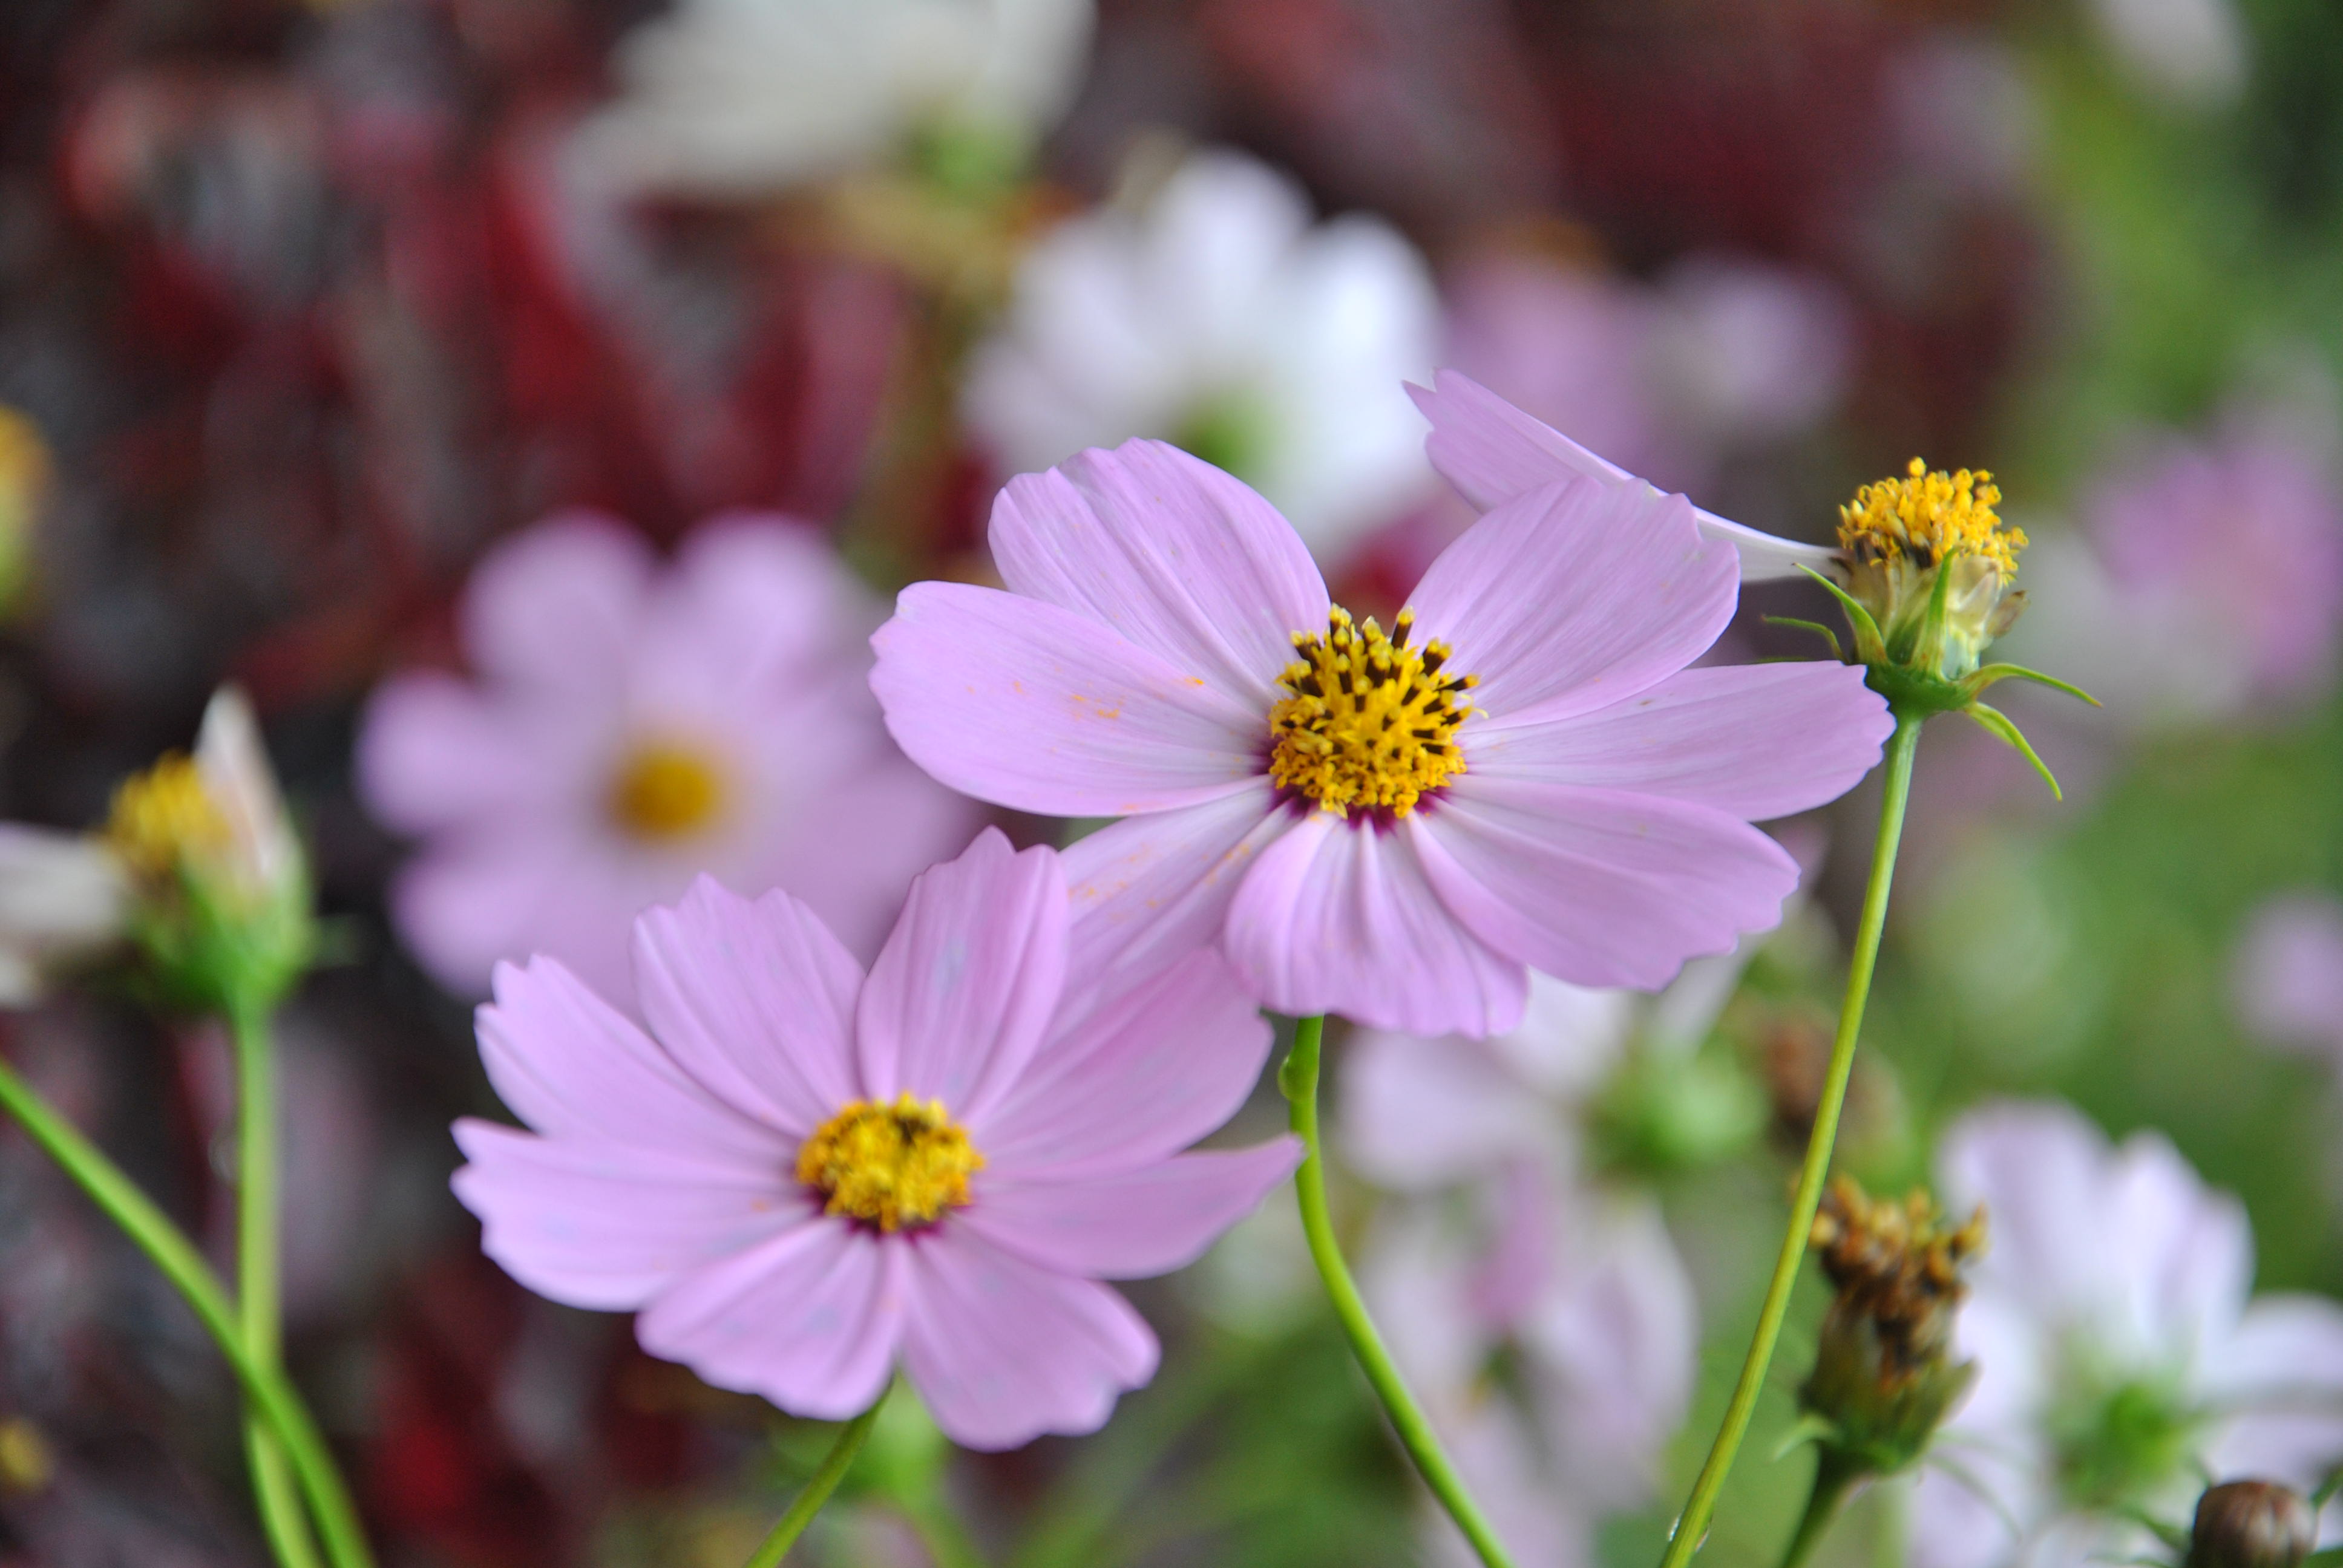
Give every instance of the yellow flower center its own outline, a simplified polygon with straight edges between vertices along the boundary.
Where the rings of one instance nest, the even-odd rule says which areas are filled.
[[[649,842],[664,842],[685,837],[708,827],[724,809],[726,790],[724,777],[704,751],[670,743],[652,742],[639,745],[627,756],[612,779],[606,800],[608,818],[631,837]]]
[[[182,865],[222,853],[232,841],[231,825],[206,790],[196,764],[186,754],[168,754],[147,771],[129,778],[116,789],[105,835],[106,841],[133,874],[149,881],[173,877]]]
[[[1994,508],[2002,497],[1988,470],[1928,471],[1920,458],[1913,458],[1906,477],[1886,479],[1860,487],[1852,504],[1841,507],[1840,546],[1855,562],[1876,563],[1908,556],[1924,569],[1955,555],[1974,555],[1994,563],[2006,578],[2015,573],[2017,555],[2028,542],[2022,529],[2004,527]]]
[[[1453,736],[1473,709],[1460,704],[1458,694],[1478,683],[1476,676],[1442,673],[1451,649],[1440,641],[1409,648],[1413,612],[1403,609],[1388,637],[1372,618],[1355,627],[1347,610],[1335,607],[1324,634],[1294,633],[1292,640],[1300,657],[1281,677],[1289,694],[1272,708],[1271,779],[1339,816],[1356,809],[1410,815],[1420,798],[1465,769]]]
[[[932,1222],[947,1210],[970,1203],[969,1177],[986,1163],[961,1127],[950,1121],[940,1100],[919,1101],[906,1091],[890,1104],[854,1100],[815,1131],[799,1151],[797,1178],[823,1196],[827,1213],[851,1217],[888,1233]]]

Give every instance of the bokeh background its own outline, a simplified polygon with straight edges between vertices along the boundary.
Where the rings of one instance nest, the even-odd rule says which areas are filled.
[[[217,682],[247,688],[314,854],[335,953],[287,1010],[290,1357],[350,1464],[387,1563],[509,1567],[740,1562],[826,1436],[638,1352],[624,1319],[553,1307],[507,1280],[447,1191],[453,1116],[498,1113],[470,1041],[469,1002],[412,957],[387,893],[413,848],[370,812],[352,769],[368,694],[394,671],[466,668],[458,606],[473,564],[539,518],[591,508],[664,550],[726,511],[781,512],[820,532],[879,595],[922,576],[983,578],[982,518],[1002,477],[1133,433],[1177,439],[1262,487],[1308,533],[1346,603],[1387,610],[1468,515],[1439,490],[1397,381],[1455,364],[1614,460],[1750,525],[1823,539],[1852,489],[1908,460],[1991,468],[2028,534],[2029,610],[2006,651],[2098,691],[2103,711],[2030,692],[2008,701],[2066,788],[2063,804],[1997,742],[1949,719],[1932,729],[1845,1145],[1848,1164],[1885,1189],[1926,1180],[1936,1131],[1992,1094],[2063,1095],[2116,1134],[2154,1126],[2251,1214],[2262,1287],[2343,1292],[2343,708],[2334,686],[2343,613],[2343,12],[2328,0],[1295,0],[932,1],[982,18],[880,25],[795,0],[8,0],[0,25],[0,817],[73,829],[100,821],[117,779],[188,738]],[[1191,1271],[1132,1292],[1168,1345],[1164,1372],[1097,1437],[940,1460],[945,1493],[994,1561],[1026,1567],[1407,1564],[1440,1551],[1309,1281],[1285,1194]],[[256,1563],[229,1379],[162,1283],[14,1131],[0,1136],[0,1559],[62,1567]],[[1703,1336],[1684,1422],[1647,1479],[1594,1509],[1592,1561],[1644,1563],[1704,1445],[1753,1312],[1825,1037],[1874,809],[1867,790],[1788,830],[1813,869],[1809,896],[1701,1038],[1571,1102],[1588,1179],[1654,1196],[1690,1271]],[[226,1055],[210,1031],[156,1021],[99,976],[9,1018],[6,1051],[195,1231],[226,1241]],[[1774,1461],[1824,1293],[1810,1281],[1709,1556],[1768,1563],[1803,1497],[1805,1460]],[[808,1545],[826,1565],[927,1563],[914,1523],[866,1483]],[[1818,592],[1773,584],[1746,595],[1736,657],[1815,652],[1764,614],[1825,618]],[[1831,1548],[1845,1563],[1900,1561],[1895,1487],[1863,1501]],[[1397,1211],[1355,1171],[1341,1189],[1345,1221],[1372,1254]],[[883,1463],[930,1462],[915,1430]]]

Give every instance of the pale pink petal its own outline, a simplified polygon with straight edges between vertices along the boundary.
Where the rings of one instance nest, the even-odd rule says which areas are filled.
[[[902,1238],[889,1238],[843,1221],[824,1219],[796,1228],[749,1251],[696,1271],[658,1297],[637,1321],[638,1340],[649,1353],[685,1364],[713,1386],[759,1395],[794,1415],[822,1420],[846,1420],[870,1408],[883,1392],[903,1336],[909,1302],[910,1251]]]
[[[2105,1169],[2112,1153],[2102,1131],[2063,1101],[1991,1101],[1963,1115],[1942,1135],[1937,1152],[1938,1184],[1951,1208],[1964,1212],[1980,1203],[1988,1210],[1992,1244],[1976,1267],[1978,1287],[2006,1294],[2047,1322],[2087,1318],[2105,1304]]]
[[[463,641],[471,662],[484,676],[517,688],[564,694],[586,700],[603,700],[620,685],[655,569],[653,555],[641,537],[607,515],[581,511],[560,514],[509,538],[481,560],[471,576],[462,608]]]
[[[1138,438],[1111,450],[1090,449],[1047,472],[1013,478],[994,503],[990,539],[994,560],[1010,588],[1101,622],[1170,665],[1265,714],[1279,675],[1292,659],[1292,633],[1322,630],[1330,607],[1322,579],[1298,534],[1271,505],[1239,480],[1166,443]]]
[[[1101,829],[1071,846],[1062,856],[1075,910],[1071,973],[1077,985],[1088,982],[1114,963],[1140,967],[1164,962],[1218,940],[1229,905],[1248,869],[1263,850],[1301,819],[1302,812],[1276,805],[1273,786],[1258,778],[1236,793],[1182,809],[1135,817]]]
[[[526,720],[447,674],[426,672],[394,677],[377,689],[369,701],[354,758],[357,786],[369,811],[387,827],[406,834],[428,832],[485,816],[520,811],[560,797],[568,788],[564,750],[539,743]]]
[[[642,646],[710,679],[753,692],[799,678],[806,668],[840,662],[879,619],[876,604],[814,525],[782,515],[743,511],[720,514],[696,526],[682,546],[649,618]]]
[[[1627,700],[1565,720],[1494,728],[1470,726],[1462,736],[1468,770],[1482,775],[1649,793],[1712,808],[1748,820],[1766,820],[1818,807],[1852,789],[1876,762],[1894,721],[1858,667],[1816,662],[1684,669]]]
[[[871,639],[879,659],[870,679],[898,745],[922,768],[955,789],[1016,809],[1054,815],[1118,816],[1188,805],[1224,796],[1261,771],[1269,703],[1249,708],[1090,618],[1038,600],[967,585],[926,582],[903,590],[895,617]]]
[[[837,784],[791,803],[789,839],[760,865],[760,883],[787,889],[803,901],[853,954],[867,961],[876,956],[917,873],[963,848],[980,823],[981,807],[942,786],[889,747]]]
[[[2103,1186],[2093,1211],[2109,1266],[2103,1284],[2113,1299],[2101,1302],[2100,1322],[2111,1331],[2129,1332],[2142,1348],[2190,1359],[2230,1336],[2250,1295],[2253,1272],[2252,1231],[2243,1206],[2234,1196],[2208,1189],[2193,1168],[2161,1133],[2144,1130],[2127,1138],[2106,1164]]]
[[[1474,726],[1555,720],[1597,710],[1648,689],[1687,666],[1715,641],[1733,615],[1738,591],[1734,558],[1726,548],[1700,538],[1685,502],[1641,487],[1608,488],[1587,480],[1528,491],[1485,515],[1433,562],[1410,598],[1422,640],[1444,639],[1453,648],[1447,668],[1478,677],[1469,700],[1487,716]]]
[[[1771,927],[1798,879],[1797,864],[1772,839],[1724,813],[1650,796],[1483,778],[1468,773],[1456,779],[1433,810],[1417,812],[1403,828],[1446,909],[1496,951],[1574,984],[1657,990],[1691,957],[1730,950],[1740,933]]]
[[[558,960],[538,958],[525,968],[498,964],[494,977],[495,1000],[477,1010],[477,1030],[484,1065],[499,1097],[531,1128],[550,1137],[607,1141],[628,1148],[752,1167],[774,1167],[793,1153],[795,1141],[739,1113],[688,1074],[639,1028],[585,986]]]
[[[1340,1128],[1345,1159],[1363,1177],[1386,1187],[1410,1191],[1442,1186],[1488,1173],[1512,1157],[1544,1149],[1554,1136],[1553,1108],[1478,1042],[1453,1036],[1432,1039],[1377,1030],[1354,1032],[1337,1080]]]
[[[2220,1476],[2265,1476],[2303,1487],[2316,1485],[2343,1453],[2343,1307],[2326,1298],[2299,1292],[2260,1296],[2247,1309],[2235,1332],[2216,1348],[2199,1371],[2200,1391],[2215,1407],[2241,1412],[2224,1424],[2206,1456]]]
[[[595,1141],[548,1139],[468,1118],[456,1123],[454,1136],[470,1162],[452,1178],[456,1196],[484,1223],[483,1250],[529,1290],[568,1305],[605,1311],[639,1308],[683,1272],[759,1244],[783,1230],[810,1222],[818,1211],[777,1166],[721,1163]]]
[[[973,1203],[956,1221],[1046,1268],[1091,1278],[1123,1279],[1151,1277],[1183,1267],[1200,1256],[1222,1232],[1253,1211],[1269,1190],[1292,1173],[1303,1154],[1299,1140],[1286,1136],[1248,1150],[1192,1152],[1116,1173],[1066,1180],[996,1180],[980,1173]]]
[[[903,1352],[906,1372],[940,1429],[961,1446],[985,1451],[1012,1448],[1045,1433],[1081,1434],[1102,1426],[1121,1393],[1146,1383],[1155,1371],[1160,1352],[1153,1332],[1121,1297],[1106,1285],[1039,1267],[958,1225],[948,1224],[920,1233],[909,1248],[911,1303]]]
[[[979,1121],[1013,1085],[1043,1040],[1065,989],[1069,910],[1064,879],[1053,851],[1040,848],[1016,852],[998,829],[986,829],[958,859],[933,868],[920,877],[862,991],[856,1022],[864,1092],[875,1101],[890,1101],[905,1091],[920,1099],[940,1098],[956,1120]]]
[[[1407,388],[1433,427],[1425,446],[1433,465],[1477,510],[1487,511],[1514,497],[1561,478],[1579,477],[1622,487],[1646,483],[1593,453],[1460,373],[1445,369],[1436,373],[1433,390],[1413,386]],[[1803,568],[1828,573],[1835,568],[1835,556],[1827,548],[1783,539],[1694,508],[1694,518],[1704,536],[1730,543],[1736,551],[1740,580],[1755,581],[1797,577]]]
[[[390,888],[390,905],[401,937],[435,980],[458,995],[481,995],[497,962],[538,952],[558,957],[598,993],[622,1002],[632,995],[625,932],[639,907],[613,900],[603,880],[579,878],[580,869],[591,865],[588,846],[548,824],[512,824],[508,831],[451,834],[437,840],[399,871]]]
[[[854,1013],[863,978],[861,969],[807,906],[778,889],[752,903],[702,876],[679,906],[649,909],[635,923],[634,968],[644,1015],[663,1046],[684,1069],[728,1104],[800,1140],[861,1092],[854,1056]]]
[[[1514,1026],[1522,1015],[1528,978],[1521,961],[1493,950],[1443,907],[1417,857],[1414,835],[1312,812],[1302,824],[1261,854],[1229,910],[1226,950],[1249,988],[1272,1010],[1297,1016],[1333,1012],[1374,1027],[1427,1035],[1455,1032],[1477,1038]]]
[[[1162,1160],[1222,1125],[1243,1104],[1259,1080],[1273,1039],[1269,1026],[1217,952],[1201,950],[1118,990],[1070,1021],[1064,1020],[998,1106],[970,1121],[970,1131],[997,1176],[1020,1181],[1112,1172]]]

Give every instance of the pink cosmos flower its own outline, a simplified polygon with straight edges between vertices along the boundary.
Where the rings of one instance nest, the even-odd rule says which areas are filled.
[[[392,889],[392,909],[406,940],[437,978],[459,992],[479,994],[497,960],[551,954],[608,997],[628,995],[628,936],[638,911],[681,894],[699,872],[749,892],[779,885],[809,902],[859,955],[872,953],[913,874],[966,839],[975,810],[911,769],[888,740],[864,683],[861,637],[877,615],[840,562],[810,528],[739,513],[703,526],[664,568],[639,536],[603,516],[571,512],[503,544],[477,568],[462,605],[465,644],[480,680],[416,672],[391,678],[374,697],[358,746],[358,779],[367,804],[387,825],[427,841]]]
[[[1701,538],[1688,503],[1649,488],[1577,479],[1539,487],[1493,510],[1433,563],[1389,633],[1333,606],[1303,544],[1265,500],[1222,472],[1161,442],[1135,441],[1011,481],[994,506],[990,545],[1010,592],[940,582],[912,585],[879,636],[873,685],[903,749],[947,783],[984,799],[1051,815],[1124,817],[1069,850],[1083,975],[1218,944],[1255,997],[1288,1014],[1334,1012],[1412,1033],[1488,1035],[1521,1017],[1529,966],[1584,984],[1656,987],[1693,954],[1726,950],[1739,932],[1773,924],[1798,874],[1793,859],[1749,823],[1820,805],[1854,785],[1875,760],[1891,721],[1856,668],[1833,664],[1688,669],[1733,615],[1737,578],[1731,549]]]
[[[962,1445],[992,1450],[1101,1426],[1118,1395],[1151,1377],[1159,1350],[1148,1325],[1100,1279],[1151,1276],[1185,1265],[1299,1163],[1293,1138],[1237,1151],[1180,1152],[1232,1114],[1257,1081],[1271,1033],[1214,956],[1199,952],[1093,1007],[1068,1005],[1070,900],[1059,857],[1044,848],[1018,852],[990,829],[960,859],[922,874],[869,976],[807,905],[779,890],[750,903],[703,878],[679,906],[649,910],[634,929],[640,1026],[596,996],[555,959],[498,969],[496,1001],[479,1010],[479,1043],[493,1084],[534,1134],[468,1119],[455,1131],[469,1163],[455,1176],[457,1195],[485,1222],[485,1250],[530,1289],[573,1306],[640,1312],[636,1332],[646,1350],[808,1418],[845,1419],[870,1407],[899,1362],[942,1429]]]

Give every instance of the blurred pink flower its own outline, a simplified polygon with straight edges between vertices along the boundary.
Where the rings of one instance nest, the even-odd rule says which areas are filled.
[[[478,1031],[491,1081],[535,1134],[468,1119],[455,1131],[470,1163],[454,1178],[458,1197],[485,1221],[485,1250],[530,1289],[577,1307],[639,1311],[639,1342],[718,1386],[757,1393],[802,1416],[843,1420],[875,1402],[899,1362],[941,1428],[962,1445],[992,1450],[1101,1426],[1119,1394],[1152,1376],[1159,1348],[1145,1322],[1098,1279],[1153,1276],[1185,1265],[1298,1164],[1300,1147],[1290,1136],[1246,1150],[1181,1153],[1237,1110],[1257,1081],[1271,1034],[1213,956],[1197,953],[1093,1009],[1067,1006],[1070,902],[1059,857],[1044,848],[1018,852],[990,829],[959,859],[922,874],[869,977],[806,906],[780,891],[750,903],[703,879],[679,906],[647,912],[635,933],[643,1030],[551,960],[502,968]]]
[[[707,873],[744,892],[781,886],[809,903],[858,954],[873,952],[913,874],[966,837],[975,810],[911,769],[888,740],[866,686],[860,638],[877,616],[861,590],[815,531],[775,518],[737,513],[705,525],[664,568],[639,537],[605,517],[572,512],[504,543],[477,568],[462,606],[465,643],[479,681],[413,672],[389,679],[372,699],[357,749],[358,779],[368,805],[387,826],[427,840],[392,888],[392,909],[406,940],[437,978],[458,992],[480,993],[498,959],[554,955],[607,998],[628,995],[628,940],[633,917]]]
[[[2255,911],[2238,947],[2235,975],[2235,997],[2239,1014],[2256,1033],[2276,1043],[2320,1057],[2343,1074],[2343,900],[2324,891],[2303,891],[2273,897]]]
[[[1891,724],[1857,668],[1833,664],[1685,669],[1725,628],[1736,600],[1733,555],[1698,536],[1688,504],[1641,486],[1548,484],[1496,508],[1434,561],[1389,635],[1334,607],[1300,538],[1260,497],[1225,474],[1160,442],[1136,441],[1012,481],[995,504],[990,543],[1010,592],[945,583],[913,584],[879,635],[874,686],[904,750],[945,780],[985,799],[1052,815],[1130,817],[1077,843],[1068,867],[1085,920],[1081,972],[1220,945],[1256,998],[1288,1014],[1335,1011],[1380,1027],[1485,1036],[1520,1019],[1530,966],[1583,983],[1658,986],[1691,955],[1729,949],[1739,932],[1773,924],[1798,874],[1794,860],[1748,823],[1821,805],[1865,775]]]
[[[1973,1392],[1944,1430],[1936,1452],[1945,1464],[1923,1473],[1913,1500],[1911,1560],[1916,1568],[2068,1568],[2141,1555],[2154,1538],[2116,1511],[2130,1506],[2184,1521],[2206,1474],[2271,1478],[2309,1490],[2343,1452],[2343,1305],[2305,1293],[2251,1296],[2252,1236],[2237,1200],[2210,1190],[2161,1135],[2141,1131],[2117,1146],[2071,1108],[2056,1102],[2005,1102],[1973,1111],[1948,1129],[1938,1153],[1940,1188],[1955,1212],[1983,1202],[1993,1237],[1959,1320],[1959,1353],[1979,1368]]]

